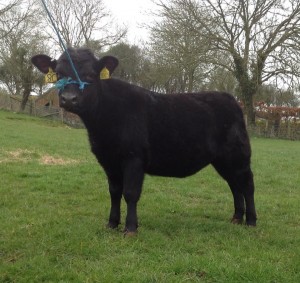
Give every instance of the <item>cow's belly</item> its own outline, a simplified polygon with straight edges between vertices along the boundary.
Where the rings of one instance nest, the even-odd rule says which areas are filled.
[[[148,164],[146,167],[146,173],[153,175],[171,177],[184,177],[189,176],[194,174],[209,164],[210,164],[213,158],[211,154],[204,154],[200,152],[194,152],[193,154],[189,153],[177,153],[179,152],[173,153],[169,152],[164,154],[157,154],[150,156]]]

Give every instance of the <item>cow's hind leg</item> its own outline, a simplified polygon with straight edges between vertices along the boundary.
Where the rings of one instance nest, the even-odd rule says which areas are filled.
[[[244,197],[243,195],[232,182],[228,181],[228,183],[232,193],[234,201],[234,213],[232,217],[231,222],[234,224],[242,224],[245,211],[245,206]]]
[[[250,168],[247,168],[249,169],[243,171],[237,172],[237,178],[238,184],[240,187],[243,193],[246,205],[246,224],[250,226],[256,226],[257,215],[256,214],[254,198],[254,187],[253,174]]]
[[[234,195],[242,195],[245,202],[246,208],[246,224],[250,226],[256,226],[256,218],[257,220],[254,201],[254,187],[253,176],[252,172],[250,168],[246,168],[248,169],[240,169],[233,171],[232,176],[230,177],[228,182]]]
[[[251,170],[249,166],[246,166],[246,169],[235,169],[230,166],[218,163],[215,163],[214,166],[217,171],[227,182],[232,192],[234,201],[234,214],[232,218],[232,223],[240,224],[243,223],[243,217],[245,213],[245,203],[246,205],[246,221],[247,225],[254,226],[256,225],[256,216],[254,200],[254,190],[253,175]]]

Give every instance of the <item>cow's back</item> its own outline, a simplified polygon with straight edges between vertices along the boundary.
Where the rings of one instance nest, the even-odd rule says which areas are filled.
[[[154,95],[150,105],[148,124],[149,151],[148,158],[149,156],[147,171],[150,174],[167,176],[184,177],[193,174],[214,161],[218,156],[224,152],[223,148],[226,147],[232,136],[231,132],[241,131],[243,136],[246,134],[241,110],[235,99],[230,95],[226,93],[214,92],[204,92],[200,93],[165,95]]]

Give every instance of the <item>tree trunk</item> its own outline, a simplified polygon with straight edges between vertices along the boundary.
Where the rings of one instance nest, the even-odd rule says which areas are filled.
[[[31,90],[32,89],[26,88],[24,90],[22,99],[20,107],[20,111],[23,112],[25,109],[26,104],[28,100]]]
[[[245,113],[247,116],[247,126],[255,126],[255,112],[253,104],[253,94],[248,93],[244,95],[243,96],[244,104],[245,110],[244,108]]]
[[[187,90],[189,93],[193,91],[194,85],[194,79],[195,69],[189,71],[188,80],[188,88]]]
[[[246,59],[242,58],[238,53],[234,53],[232,54],[235,66],[235,76],[239,84],[239,88],[240,88],[243,100],[244,106],[245,107],[244,111],[247,116],[247,126],[255,126],[255,114],[253,102],[253,97],[257,90],[257,85],[253,82],[249,76],[247,69],[247,64]]]
[[[21,73],[23,73],[22,80],[23,92],[22,101],[20,106],[20,110],[22,113],[25,109],[26,104],[30,95],[32,89],[32,85],[33,77],[32,79],[33,73],[33,66],[32,64],[28,64],[30,65]]]

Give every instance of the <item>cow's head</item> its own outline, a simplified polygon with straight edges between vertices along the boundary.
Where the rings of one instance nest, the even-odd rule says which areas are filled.
[[[68,52],[72,60],[74,66],[81,81],[78,80],[70,61],[67,53],[65,52],[60,56],[58,60],[52,58],[46,55],[41,54],[32,57],[31,61],[42,73],[46,74],[46,78],[48,82],[55,83],[55,85],[59,90],[59,100],[60,106],[68,111],[78,114],[86,107],[85,103],[88,103],[90,96],[97,93],[98,88],[98,84],[101,79],[109,79],[114,70],[118,64],[118,60],[112,56],[106,56],[98,60],[89,49],[82,48],[76,49],[72,48],[68,48]]]

